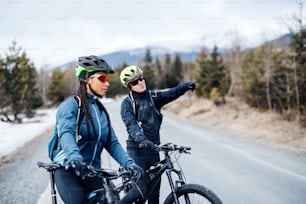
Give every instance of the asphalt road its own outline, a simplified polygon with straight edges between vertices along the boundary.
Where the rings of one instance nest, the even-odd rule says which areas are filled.
[[[161,131],[162,143],[171,142],[192,147],[191,155],[182,155],[179,159],[180,164],[183,169],[188,182],[201,184],[210,188],[222,199],[224,203],[235,204],[283,204],[306,204],[306,155],[297,154],[268,148],[251,144],[246,141],[240,140],[238,137],[224,133],[202,126],[191,123],[185,120],[180,120],[169,116],[165,116]],[[46,146],[47,142],[47,136],[52,135],[49,133],[37,138],[19,152],[13,155],[0,165],[0,203],[50,203],[48,184],[48,174],[41,169],[37,168],[36,161],[41,160],[47,160]],[[107,105],[113,125],[120,141],[124,146],[126,137],[126,131],[121,120],[119,113],[120,101]],[[104,166],[108,167],[117,168],[116,164],[112,161],[108,155],[104,155]],[[161,195],[161,201],[167,194],[167,182],[163,177]]]
[[[0,159],[0,204],[17,204],[21,203],[26,204],[32,204],[36,203],[39,197],[44,191],[48,183],[48,175],[41,169],[36,166],[36,161],[47,161],[47,142],[52,132],[53,127],[52,129],[46,130],[46,132],[38,137],[28,142],[25,146],[21,148],[4,158]]]

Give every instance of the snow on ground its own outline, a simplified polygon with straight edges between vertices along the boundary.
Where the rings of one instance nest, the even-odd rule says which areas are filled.
[[[51,127],[54,127],[56,119],[56,114],[57,108],[50,109],[42,109],[35,111],[37,112],[36,116],[30,119],[24,118],[22,124],[13,124],[6,122],[0,122],[0,158],[11,153],[35,137],[38,136]],[[108,103],[112,102],[112,99],[102,99],[103,103]]]
[[[22,124],[13,124],[6,122],[0,122],[0,158],[14,151],[35,137],[39,135],[55,124],[56,108],[51,109],[43,109],[37,110],[36,116],[30,119],[24,118]]]

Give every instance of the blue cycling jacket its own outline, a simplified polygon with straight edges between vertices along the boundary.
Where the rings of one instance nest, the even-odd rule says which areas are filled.
[[[148,90],[142,93],[132,92],[134,98],[136,103],[136,114],[134,114],[132,102],[128,95],[122,102],[121,107],[121,116],[124,123],[127,129],[128,135],[127,148],[132,147],[137,147],[138,143],[146,139],[151,141],[156,144],[160,144],[160,127],[162,122],[161,118],[155,110],[153,105],[155,104],[156,109],[159,111],[163,106],[179,97],[189,90],[188,86],[190,82],[186,82],[179,85],[173,88],[168,89],[163,91],[157,91],[156,94],[152,94],[152,98],[154,101],[154,104],[151,101],[149,92]],[[141,125],[137,122],[139,121]]]
[[[112,127],[110,130],[111,131],[110,138],[108,138],[109,130],[107,117],[105,112],[99,108],[97,102],[98,98],[93,95],[87,94],[88,104],[95,128],[93,128],[92,123],[86,120],[86,116],[83,117],[80,127],[79,136],[76,138],[77,118],[78,106],[75,100],[71,97],[62,102],[58,109],[56,117],[56,121],[55,134],[59,134],[59,143],[62,150],[54,157],[54,162],[64,165],[69,161],[76,158],[82,158],[87,165],[90,165],[96,168],[101,168],[101,153],[105,147],[110,154],[122,167],[127,168],[134,163],[134,160],[130,158],[120,144]]]

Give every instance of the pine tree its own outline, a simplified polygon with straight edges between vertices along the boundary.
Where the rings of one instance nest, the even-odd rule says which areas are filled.
[[[208,56],[205,50],[202,50],[198,57],[197,61],[199,69],[199,73],[197,77],[198,86],[196,90],[196,94],[199,96],[203,96],[209,98],[210,95],[212,90],[216,91],[220,93],[221,97],[225,96],[229,88],[230,81],[228,72],[218,51],[218,49],[216,45],[208,58]]]
[[[162,80],[160,82],[159,88],[168,88],[168,85],[171,74],[171,57],[169,53],[166,53],[165,55],[165,59],[163,65],[163,71],[161,75]]]
[[[144,64],[143,68],[144,76],[146,83],[147,88],[150,89],[154,89],[156,88],[154,72],[153,68],[153,64],[152,63],[153,59],[151,55],[150,49],[147,49],[145,55],[144,60]]]
[[[41,97],[38,92],[37,85],[37,73],[34,64],[30,62],[30,60],[25,52],[18,46],[16,41],[13,41],[12,46],[9,47],[9,51],[6,57],[4,62],[6,83],[5,88],[8,97],[10,97],[10,105],[11,111],[14,117],[12,120],[14,122],[21,122],[21,118],[19,118],[19,114],[24,113],[28,116],[33,116],[34,112],[32,110],[42,105]]]
[[[66,93],[62,92],[62,87],[63,83],[64,75],[60,68],[56,68],[53,72],[50,80],[50,84],[48,90],[47,97],[51,102],[52,105],[56,105],[63,101],[65,98],[65,94]]]
[[[159,59],[160,58],[156,58],[154,66],[154,71],[156,86],[157,89],[161,88],[161,84],[163,79],[162,78],[163,71],[161,63]]]
[[[10,100],[10,95],[8,95],[7,90],[8,83],[7,79],[8,73],[7,74],[7,69],[5,69],[4,61],[5,60],[0,57],[0,99],[1,97],[0,104],[0,115],[2,115],[6,114],[7,108],[8,107],[9,107],[11,99]]]
[[[202,96],[208,98],[209,98],[210,86],[210,78],[209,63],[209,58],[207,54],[206,50],[202,49],[198,56],[197,57],[197,63],[199,72],[197,76],[196,75],[197,84],[196,95],[198,96]]]
[[[178,85],[181,81],[182,83],[183,77],[183,64],[179,55],[180,54],[176,54],[172,65],[171,68],[171,73],[173,76],[173,84],[169,84],[169,87],[173,87]]]
[[[110,85],[107,92],[107,96],[111,97],[115,97],[116,95],[125,94],[127,93],[128,89],[129,88],[124,88],[119,79],[120,79],[120,73],[124,68],[128,66],[128,64],[127,63],[123,63],[121,66],[117,67],[114,68],[114,74],[111,74],[110,77],[110,82],[109,80]]]

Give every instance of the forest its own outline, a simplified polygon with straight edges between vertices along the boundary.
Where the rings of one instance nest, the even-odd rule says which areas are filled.
[[[210,50],[204,46],[198,54],[196,60],[183,62],[179,54],[172,55],[166,54],[153,59],[149,47],[146,51],[145,55],[141,57],[138,64],[144,71],[147,87],[151,89],[163,89],[175,86],[187,80],[194,80],[198,83],[195,93],[198,97],[210,98],[217,105],[226,104],[226,97],[235,97],[253,107],[263,111],[272,111],[281,114],[285,119],[290,121],[295,120],[299,121],[301,125],[306,126],[306,29],[301,23],[298,31],[290,30],[290,42],[287,44],[280,41],[266,42],[255,48],[242,49],[239,40],[235,41],[230,49],[219,51],[217,44]],[[31,61],[26,52],[17,41],[13,41],[7,52],[0,55],[0,111],[0,121],[18,123],[22,122],[21,116],[32,117],[36,109],[43,106],[56,106],[67,97],[75,93],[78,83],[73,66],[64,70],[59,67],[50,71],[43,68],[38,70]],[[124,63],[114,68],[115,74],[111,76],[108,97],[113,97],[124,94],[128,91],[121,86],[119,78],[120,71],[129,64]]]

